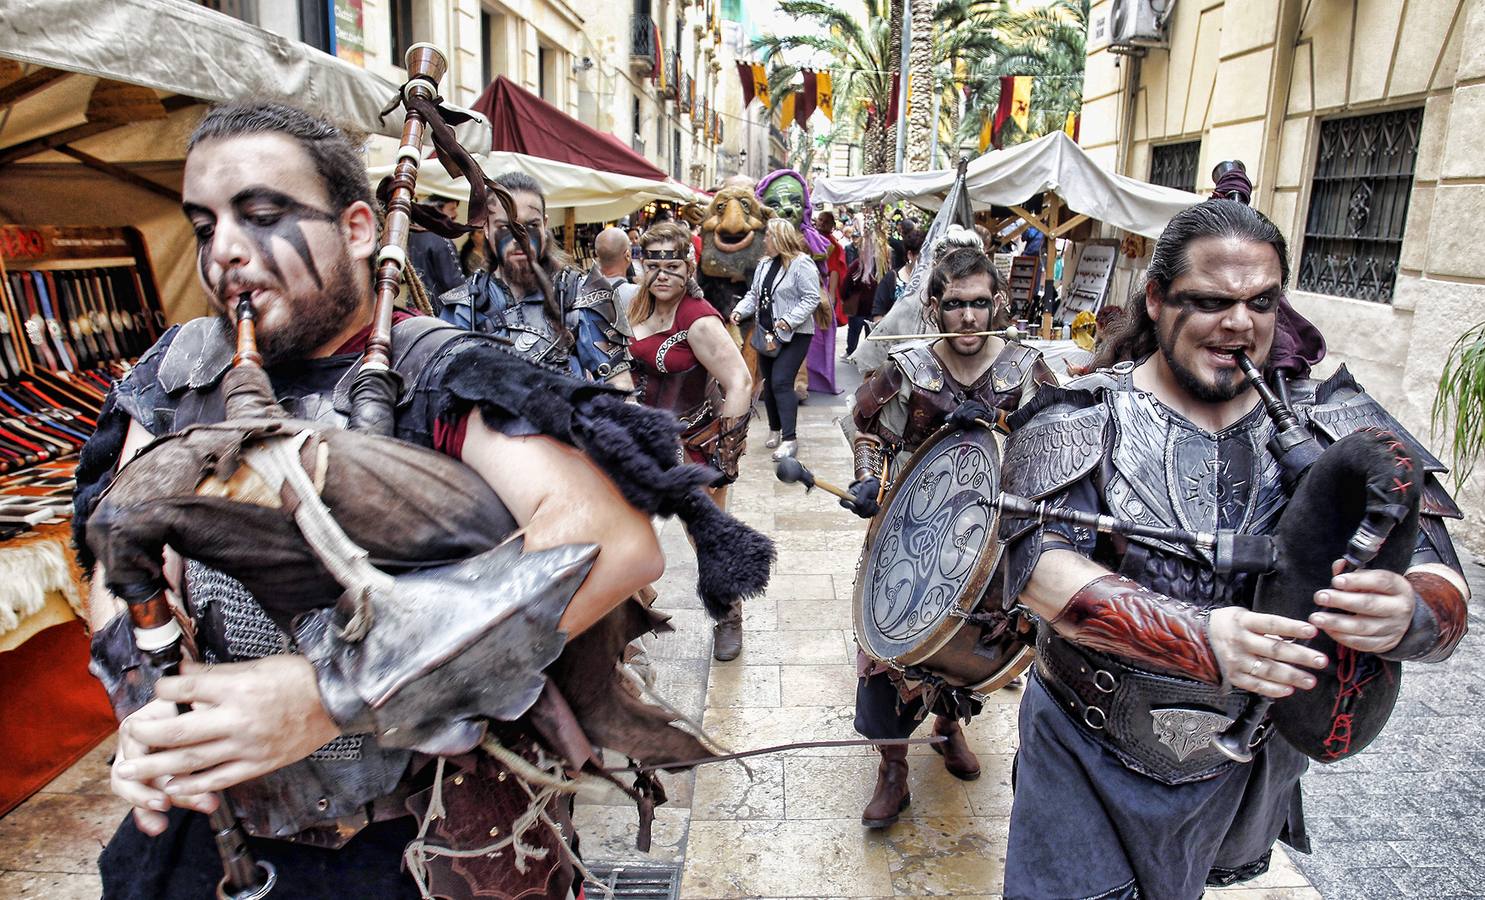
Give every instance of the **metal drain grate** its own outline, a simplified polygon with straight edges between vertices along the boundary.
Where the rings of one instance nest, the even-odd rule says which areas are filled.
[[[679,900],[680,864],[665,866],[646,865],[641,866],[618,863],[597,863],[586,866],[594,877],[583,884],[587,900],[603,900],[605,886],[616,900]]]

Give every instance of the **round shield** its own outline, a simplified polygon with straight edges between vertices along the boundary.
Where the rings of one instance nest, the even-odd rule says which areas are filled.
[[[1000,554],[994,501],[999,492],[1000,461],[996,435],[984,428],[966,430],[943,429],[918,448],[891,487],[871,527],[856,577],[854,619],[858,645],[873,659],[898,667],[922,664],[932,670],[930,659],[952,640],[984,596]],[[976,687],[987,680],[974,673],[953,680]]]

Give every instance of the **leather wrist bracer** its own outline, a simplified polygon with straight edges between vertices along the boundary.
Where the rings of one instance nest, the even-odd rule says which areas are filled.
[[[1121,575],[1111,574],[1095,579],[1076,592],[1061,611],[1049,623],[1056,632],[1080,646],[1133,661],[1140,667],[1216,685],[1223,681],[1221,670],[1207,636],[1208,610],[1152,591]]]
[[[1467,603],[1457,586],[1445,577],[1433,573],[1420,571],[1408,573],[1405,577],[1415,592],[1415,608],[1409,628],[1397,646],[1380,655],[1388,659],[1402,661],[1437,662],[1449,658],[1467,630]]]
[[[882,439],[873,434],[857,433],[853,439],[854,480],[861,481],[870,478],[881,478],[883,474],[882,460],[884,447]]]
[[[719,421],[720,429],[714,456],[714,465],[729,482],[737,479],[739,460],[745,449],[748,421],[748,415],[733,417],[721,417]]]

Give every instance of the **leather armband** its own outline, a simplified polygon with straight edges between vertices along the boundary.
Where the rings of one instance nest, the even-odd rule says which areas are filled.
[[[1401,661],[1437,662],[1449,658],[1467,630],[1467,604],[1456,585],[1444,577],[1433,573],[1420,571],[1408,573],[1405,577],[1415,592],[1415,606],[1410,626],[1398,645],[1391,650],[1379,655],[1387,659]]]
[[[737,479],[739,459],[744,454],[749,419],[748,415],[733,417],[723,417],[719,419],[720,430],[713,456],[713,465],[722,473],[725,483],[729,484]]]
[[[861,481],[871,478],[882,478],[882,469],[883,441],[876,435],[858,432],[853,439],[854,480]]]
[[[1207,636],[1208,611],[1152,591],[1121,575],[1109,574],[1094,580],[1075,593],[1061,612],[1049,622],[1055,631],[1075,643],[1096,651],[1128,659],[1146,668],[1215,685],[1223,683],[1221,669]]]

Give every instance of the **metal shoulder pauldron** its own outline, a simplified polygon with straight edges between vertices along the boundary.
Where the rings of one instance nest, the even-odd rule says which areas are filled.
[[[1093,471],[1105,454],[1105,433],[1110,414],[1107,406],[1097,394],[1085,390],[1046,388],[1034,400],[1010,418],[1012,432],[1006,444],[1001,481],[1005,490],[1032,499],[1043,498],[1074,483]]]

